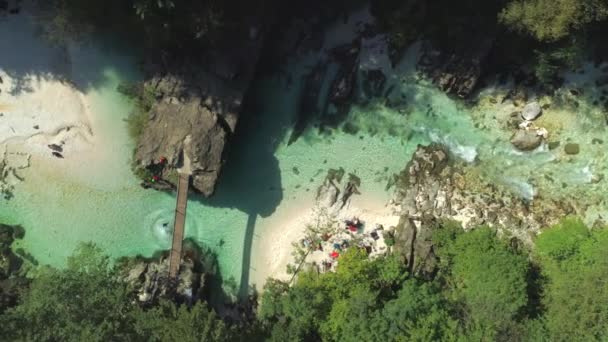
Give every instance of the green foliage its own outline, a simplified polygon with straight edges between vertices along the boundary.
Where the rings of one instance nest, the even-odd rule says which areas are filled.
[[[52,9],[42,13],[51,13],[50,16],[42,18],[45,23],[44,28],[47,37],[52,41],[61,43],[71,39],[82,40],[94,32],[99,31],[110,31],[128,33],[142,32],[135,23],[135,18],[131,13],[130,1],[111,0],[101,1],[58,0],[47,2],[40,1],[43,5],[52,7]]]
[[[421,38],[428,39],[438,46],[449,49],[458,49],[462,51],[466,51],[471,48],[478,47],[480,41],[476,39],[481,34],[486,35],[497,30],[498,24],[496,19],[499,12],[502,7],[503,1],[490,1],[468,0],[457,1],[447,0],[424,1],[418,0],[371,0],[371,11],[378,19],[379,27],[389,33],[391,46],[397,51],[401,51],[415,40]]]
[[[93,0],[89,1],[73,0],[55,0],[51,2],[41,2],[46,6],[50,6],[52,15],[44,19],[44,28],[48,36],[55,41],[63,41],[67,39],[83,39],[93,33],[108,32],[127,38],[139,45],[153,49],[170,49],[181,50],[182,54],[210,45],[216,41],[220,32],[233,31],[245,22],[244,18],[263,9],[263,1],[223,0]]]
[[[148,121],[149,117],[149,113],[156,99],[156,93],[154,89],[140,84],[120,84],[117,90],[123,94],[131,98],[135,101],[135,108],[126,119],[128,128],[129,135],[137,142],[143,132],[145,125]]]
[[[608,5],[605,1],[591,0],[514,0],[507,5],[501,12],[499,16],[501,22],[516,30],[530,34],[540,41],[555,41],[566,37],[574,31],[580,29],[586,25],[593,22],[605,19],[608,15]]]
[[[162,301],[159,305],[148,310],[137,308],[131,313],[132,318],[134,322],[133,327],[137,337],[142,338],[147,341],[181,341],[185,342],[208,341],[226,341],[231,339],[229,331],[225,324],[219,319],[214,312],[209,310],[206,305],[199,302],[189,309],[184,306],[176,306],[173,302]]]
[[[420,340],[447,339],[455,334],[457,325],[455,321],[449,318],[448,303],[442,298],[438,288],[431,284],[426,284],[413,279],[406,280],[407,276],[404,266],[396,258],[390,257],[369,260],[363,250],[351,248],[340,257],[340,261],[335,273],[318,274],[309,272],[300,274],[294,286],[290,288],[279,282],[267,282],[261,301],[259,316],[267,327],[271,340],[310,340],[343,341]]]
[[[589,230],[579,218],[566,218],[564,221],[543,232],[536,242],[536,254],[540,256],[542,260],[548,260],[562,261],[570,259],[578,253],[581,243],[587,239],[590,234]]]
[[[226,341],[232,338],[231,332],[221,320],[202,303],[197,303],[191,309],[168,302],[163,302],[158,306],[146,310],[137,306],[128,285],[122,280],[117,269],[110,265],[110,259],[92,244],[83,244],[68,259],[66,268],[60,269],[42,267],[35,273],[31,285],[24,295],[20,304],[7,310],[0,318],[0,340],[7,341],[19,340],[30,341],[212,341]]]
[[[557,80],[559,72],[565,69],[571,69],[578,65],[582,54],[582,49],[574,43],[563,47],[549,48],[542,50],[535,50],[536,57],[535,72],[536,77],[543,85],[548,85]]]
[[[269,341],[591,341],[608,340],[608,229],[591,230],[579,220],[570,218],[538,235],[533,256],[535,265],[542,273],[531,272],[529,257],[497,237],[494,230],[483,226],[467,233],[455,223],[442,222],[433,233],[434,247],[441,260],[439,276],[433,280],[417,279],[408,274],[398,258],[387,256],[370,260],[363,249],[351,248],[341,255],[336,272],[321,273],[311,271],[299,273],[293,286],[274,280],[267,281],[259,306],[258,319]],[[0,340],[83,341],[119,340],[152,341],[227,341],[248,338],[256,329],[236,330],[228,326],[202,302],[189,308],[165,301],[149,308],[142,308],[134,304],[131,290],[107,257],[94,245],[84,244],[68,259],[66,269],[43,267],[34,272],[29,289],[25,290],[20,303],[0,314]],[[532,308],[528,298],[539,296],[542,291],[542,305]],[[7,229],[2,237],[11,239]]]
[[[537,246],[536,251],[546,282],[544,289],[543,303],[546,308],[544,319],[547,332],[551,340],[556,341],[589,340],[608,340],[608,230],[590,230],[579,221],[575,219],[569,219],[556,226],[542,233],[536,241]]]
[[[527,275],[529,266],[527,258],[512,249],[504,242],[496,237],[495,231],[489,228],[479,228],[467,233],[452,234],[453,229],[443,230],[441,234],[444,244],[437,249],[441,258],[449,261],[443,265],[449,265],[449,269],[445,271],[450,285],[449,289],[454,297],[465,306],[465,314],[470,317],[469,329],[483,332],[484,336],[493,336],[509,328],[527,304]],[[450,244],[445,237],[454,237]]]
[[[94,245],[87,244],[79,247],[69,259],[65,269],[59,270],[48,267],[41,268],[33,280],[30,288],[20,305],[7,311],[8,323],[11,339],[36,340],[42,341],[55,340],[71,340],[104,341],[117,337],[125,336],[126,318],[129,305],[126,287],[118,282],[109,266],[109,259],[101,253]]]

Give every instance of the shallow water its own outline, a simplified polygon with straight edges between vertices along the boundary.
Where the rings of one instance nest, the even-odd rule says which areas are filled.
[[[239,127],[239,135],[234,144],[215,197],[208,199],[190,196],[185,234],[217,252],[223,280],[233,279],[236,285],[250,282],[249,270],[258,266],[251,258],[251,248],[257,236],[263,235],[275,215],[293,211],[293,207],[311,201],[328,168],[342,167],[363,179],[362,191],[383,200],[390,196],[385,190],[388,179],[403,168],[418,144],[427,144],[434,141],[446,144],[457,157],[470,161],[489,179],[502,183],[524,197],[539,193],[550,194],[576,190],[600,195],[603,184],[588,185],[590,174],[606,167],[605,154],[584,148],[579,156],[565,157],[557,151],[542,150],[525,154],[514,152],[508,141],[508,132],[500,127],[500,119],[512,109],[508,105],[492,106],[483,101],[471,111],[418,78],[413,67],[415,48],[396,69],[385,70],[394,89],[389,95],[398,106],[389,109],[382,99],[373,99],[366,105],[354,106],[345,122],[360,129],[357,134],[347,134],[341,128],[322,133],[310,128],[294,144],[286,145],[294,119],[301,77],[309,70],[319,56],[292,61],[289,69],[295,81],[289,90],[283,77],[257,79]],[[125,121],[132,104],[115,90],[122,80],[138,79],[134,59],[120,50],[89,46],[70,49],[73,60],[71,77],[92,99],[90,110],[99,121],[97,135],[111,146],[112,152],[78,168],[63,170],[40,157],[24,175],[27,181],[17,186],[14,199],[0,203],[0,222],[24,225],[28,233],[22,244],[40,262],[60,266],[80,241],[94,241],[114,256],[142,254],[149,257],[154,251],[169,248],[175,201],[174,195],[141,189],[130,170],[129,162],[133,146],[127,134]],[[585,121],[579,121],[567,134],[568,138],[590,140],[591,136],[580,137]],[[332,43],[345,43],[348,39],[330,32]],[[605,129],[595,128],[594,135],[608,139]],[[552,184],[542,176],[548,172],[556,179]],[[555,115],[567,115],[555,109]],[[594,113],[594,106],[584,112]]]

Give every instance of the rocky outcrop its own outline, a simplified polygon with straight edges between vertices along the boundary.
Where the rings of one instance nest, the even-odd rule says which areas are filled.
[[[14,240],[23,238],[24,234],[23,228],[19,226],[12,226],[0,224],[0,315],[3,309],[16,305],[22,289],[28,285],[29,279],[20,271],[25,260],[11,249]]]
[[[428,76],[443,91],[447,93],[456,95],[462,98],[467,98],[474,90],[482,74],[483,65],[489,54],[493,44],[493,40],[486,40],[477,45],[476,49],[463,53],[447,52],[436,50],[429,44],[424,44],[422,48],[422,53],[418,63],[418,69]]]
[[[321,89],[327,70],[327,64],[320,60],[313,68],[310,73],[303,78],[304,85],[298,100],[298,108],[297,117],[288,144],[291,144],[299,138],[310,124],[313,119],[317,116],[320,110],[318,103]]]
[[[153,259],[122,259],[122,277],[133,288],[139,302],[143,304],[153,303],[160,298],[176,299],[183,302],[191,303],[202,298],[207,278],[215,273],[216,262],[212,253],[206,252],[187,241],[184,256],[180,265],[177,282],[168,280],[169,264],[169,258],[163,256]]]
[[[359,54],[361,49],[361,41],[358,39],[350,44],[348,44],[334,48],[331,52],[333,58],[339,66],[339,68],[336,76],[332,82],[329,95],[329,101],[334,104],[339,105],[343,104],[350,100],[356,84]]]
[[[155,98],[141,136],[136,147],[135,162],[137,167],[144,168],[152,166],[163,157],[167,160],[166,168],[192,174],[193,188],[206,196],[210,196],[214,191],[224,160],[224,152],[236,127],[244,96],[253,77],[262,45],[262,34],[255,34],[235,41],[223,48],[217,47],[196,61],[187,61],[179,60],[157,64],[149,63],[146,67],[152,75],[145,83],[144,90],[146,94],[152,94]]]
[[[358,189],[361,184],[361,180],[353,174],[348,174],[348,180],[342,185],[342,181],[345,175],[345,170],[341,168],[339,169],[330,169],[322,185],[317,189],[316,202],[319,207],[326,208],[331,208],[337,210],[344,208],[352,196],[360,193]]]
[[[429,146],[419,146],[403,172],[398,176],[395,202],[399,208],[401,219],[396,231],[396,242],[395,249],[414,273],[424,276],[431,276],[435,270],[436,260],[434,256],[432,242],[430,238],[433,227],[439,222],[446,220],[458,221],[466,230],[482,225],[489,225],[501,230],[508,230],[511,235],[527,243],[531,243],[531,237],[543,227],[556,223],[561,218],[567,215],[576,213],[573,206],[563,201],[555,201],[536,199],[530,202],[515,195],[507,189],[503,189],[493,184],[487,183],[477,177],[466,177],[465,166],[450,159],[447,149],[440,145],[433,144]]]
[[[400,221],[396,229],[398,233],[395,238],[395,251],[402,257],[403,261],[407,266],[409,272],[425,278],[432,278],[435,274],[438,262],[437,257],[434,251],[432,239],[432,230],[427,228],[419,229],[414,220],[405,215],[400,218]],[[433,225],[425,225],[425,227],[430,227]]]

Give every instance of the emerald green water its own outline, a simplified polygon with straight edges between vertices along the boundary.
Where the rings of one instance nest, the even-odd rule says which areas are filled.
[[[372,99],[369,105],[353,107],[345,122],[360,128],[357,134],[348,134],[339,129],[324,133],[312,128],[293,144],[287,145],[297,107],[297,98],[302,86],[301,79],[316,61],[309,56],[292,62],[289,67],[294,83],[288,90],[282,77],[265,77],[254,83],[234,141],[216,195],[210,199],[190,196],[185,234],[217,252],[223,278],[245,286],[250,280],[250,270],[259,266],[251,257],[254,240],[268,229],[273,217],[290,212],[304,203],[311,203],[316,188],[324,178],[327,169],[340,167],[359,176],[364,181],[360,191],[387,200],[386,184],[391,175],[402,170],[417,145],[435,141],[448,145],[455,156],[471,162],[489,179],[500,182],[526,197],[539,192],[547,196],[572,191],[594,195],[605,193],[603,183],[590,184],[585,169],[598,173],[606,169],[604,151],[584,148],[578,157],[565,157],[558,151],[541,150],[527,154],[515,153],[508,141],[509,132],[501,127],[501,119],[512,109],[507,106],[490,105],[483,101],[473,108],[466,108],[416,77],[414,68],[415,50],[396,68],[387,72],[389,85],[395,86],[389,96],[400,105],[393,108],[386,107],[383,99]],[[13,200],[0,202],[0,222],[22,224],[28,231],[22,245],[40,262],[60,266],[80,241],[94,241],[113,256],[149,255],[170,245],[171,233],[165,226],[171,227],[175,203],[174,195],[142,189],[129,167],[133,144],[128,136],[124,120],[132,108],[131,102],[115,90],[120,81],[139,79],[135,61],[126,50],[95,45],[71,49],[71,78],[88,96],[98,129],[95,134],[107,144],[112,153],[103,155],[86,165],[62,168],[51,167],[42,158],[23,174],[26,181],[18,185]],[[598,108],[582,106],[579,116],[563,134],[567,139],[588,143],[594,137],[608,138],[605,128],[587,129],[585,118],[594,116]],[[551,173],[558,181],[549,183],[543,175]],[[553,115],[563,118],[569,114],[556,110]],[[595,212],[603,212],[604,206],[600,203]]]

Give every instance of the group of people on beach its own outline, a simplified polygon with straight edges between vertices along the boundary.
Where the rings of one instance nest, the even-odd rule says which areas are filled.
[[[327,252],[326,256],[320,264],[321,268],[320,271],[325,272],[332,270],[337,264],[339,258],[344,251],[353,246],[360,248],[366,251],[368,255],[378,251],[376,242],[380,239],[379,231],[385,230],[381,224],[376,224],[374,229],[368,233],[364,233],[365,224],[357,216],[343,221],[343,226],[345,233],[338,233],[334,235],[325,232],[316,238],[312,237],[307,237],[299,241],[301,244],[309,253],[318,252]],[[383,250],[382,245],[379,250]]]

